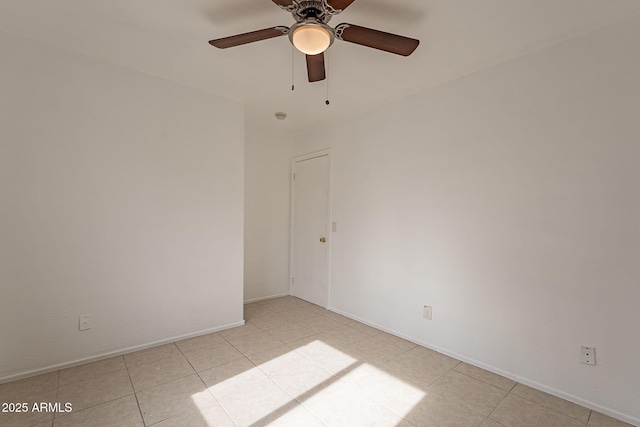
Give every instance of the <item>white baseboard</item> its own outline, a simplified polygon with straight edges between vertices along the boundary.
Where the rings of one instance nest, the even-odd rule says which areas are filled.
[[[640,419],[633,417],[580,398],[534,381],[486,364],[476,360],[422,341],[413,337],[404,334],[358,317],[349,313],[330,307],[329,310],[344,316],[402,338],[419,345],[441,353],[485,370],[510,379],[533,388],[574,403],[587,408],[636,426],[640,426]]]
[[[285,293],[284,293],[273,295],[262,297],[244,300],[244,304],[246,304],[256,302],[278,298],[291,295],[287,292]]]
[[[173,342],[223,330],[244,325],[246,321],[242,321],[224,325],[196,332],[178,336],[140,345],[117,350],[93,356],[59,364],[53,365],[0,378],[0,384],[60,370],[121,355]]]

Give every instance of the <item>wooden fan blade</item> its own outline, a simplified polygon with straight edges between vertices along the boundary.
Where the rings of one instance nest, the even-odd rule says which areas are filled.
[[[328,0],[327,2],[333,9],[337,10],[341,10],[341,11],[345,9],[355,1],[356,0]]]
[[[290,6],[294,3],[293,2],[292,0],[272,0],[275,4],[281,7],[285,7]]]
[[[259,41],[288,34],[289,29],[286,27],[273,27],[255,31],[222,38],[209,41],[212,46],[222,49]]]
[[[336,27],[336,37],[342,40],[369,47],[404,56],[408,56],[413,53],[419,44],[419,40],[380,31],[351,24],[341,24]]]
[[[325,71],[324,52],[316,55],[306,55],[307,68],[308,74],[308,78],[309,82],[315,82],[323,80],[326,78]]]

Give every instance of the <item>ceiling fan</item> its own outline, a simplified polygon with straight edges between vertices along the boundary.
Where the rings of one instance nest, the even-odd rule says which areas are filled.
[[[209,41],[212,46],[223,49],[228,48],[281,36],[288,35],[291,42],[297,49],[306,54],[307,69],[309,82],[321,81],[326,78],[325,72],[324,51],[331,46],[336,38],[345,41],[404,56],[408,56],[413,53],[419,44],[419,40],[347,23],[343,23],[332,28],[327,24],[333,16],[339,14],[356,0],[271,0],[285,11],[291,13],[296,22],[290,27],[282,26],[277,26]]]

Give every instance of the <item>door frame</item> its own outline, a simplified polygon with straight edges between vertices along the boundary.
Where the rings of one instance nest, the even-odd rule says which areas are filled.
[[[294,178],[295,164],[299,162],[316,158],[327,156],[329,165],[328,199],[326,216],[327,220],[326,233],[327,239],[327,281],[326,286],[327,296],[326,307],[322,307],[328,310],[331,305],[331,266],[332,226],[331,222],[332,204],[332,147],[298,156],[292,158],[290,164],[290,227],[289,282],[289,295],[294,295],[294,256],[294,232],[295,210],[295,182]]]

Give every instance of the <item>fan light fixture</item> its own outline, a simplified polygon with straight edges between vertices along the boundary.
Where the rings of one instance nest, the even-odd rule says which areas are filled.
[[[292,75],[295,61],[293,47],[306,55],[306,65],[308,82],[324,81],[327,77],[324,51],[330,47],[335,39],[403,56],[410,56],[420,44],[419,40],[361,26],[348,23],[342,23],[332,28],[327,23],[335,16],[352,4],[356,0],[272,0],[273,3],[292,15],[295,23],[289,27],[280,25],[226,37],[210,40],[209,44],[220,49],[225,49],[270,39],[287,35],[292,45]]]
[[[321,23],[307,20],[294,25],[289,33],[291,41],[298,50],[308,55],[316,55],[325,51],[334,42],[334,34],[332,29],[328,25]]]

